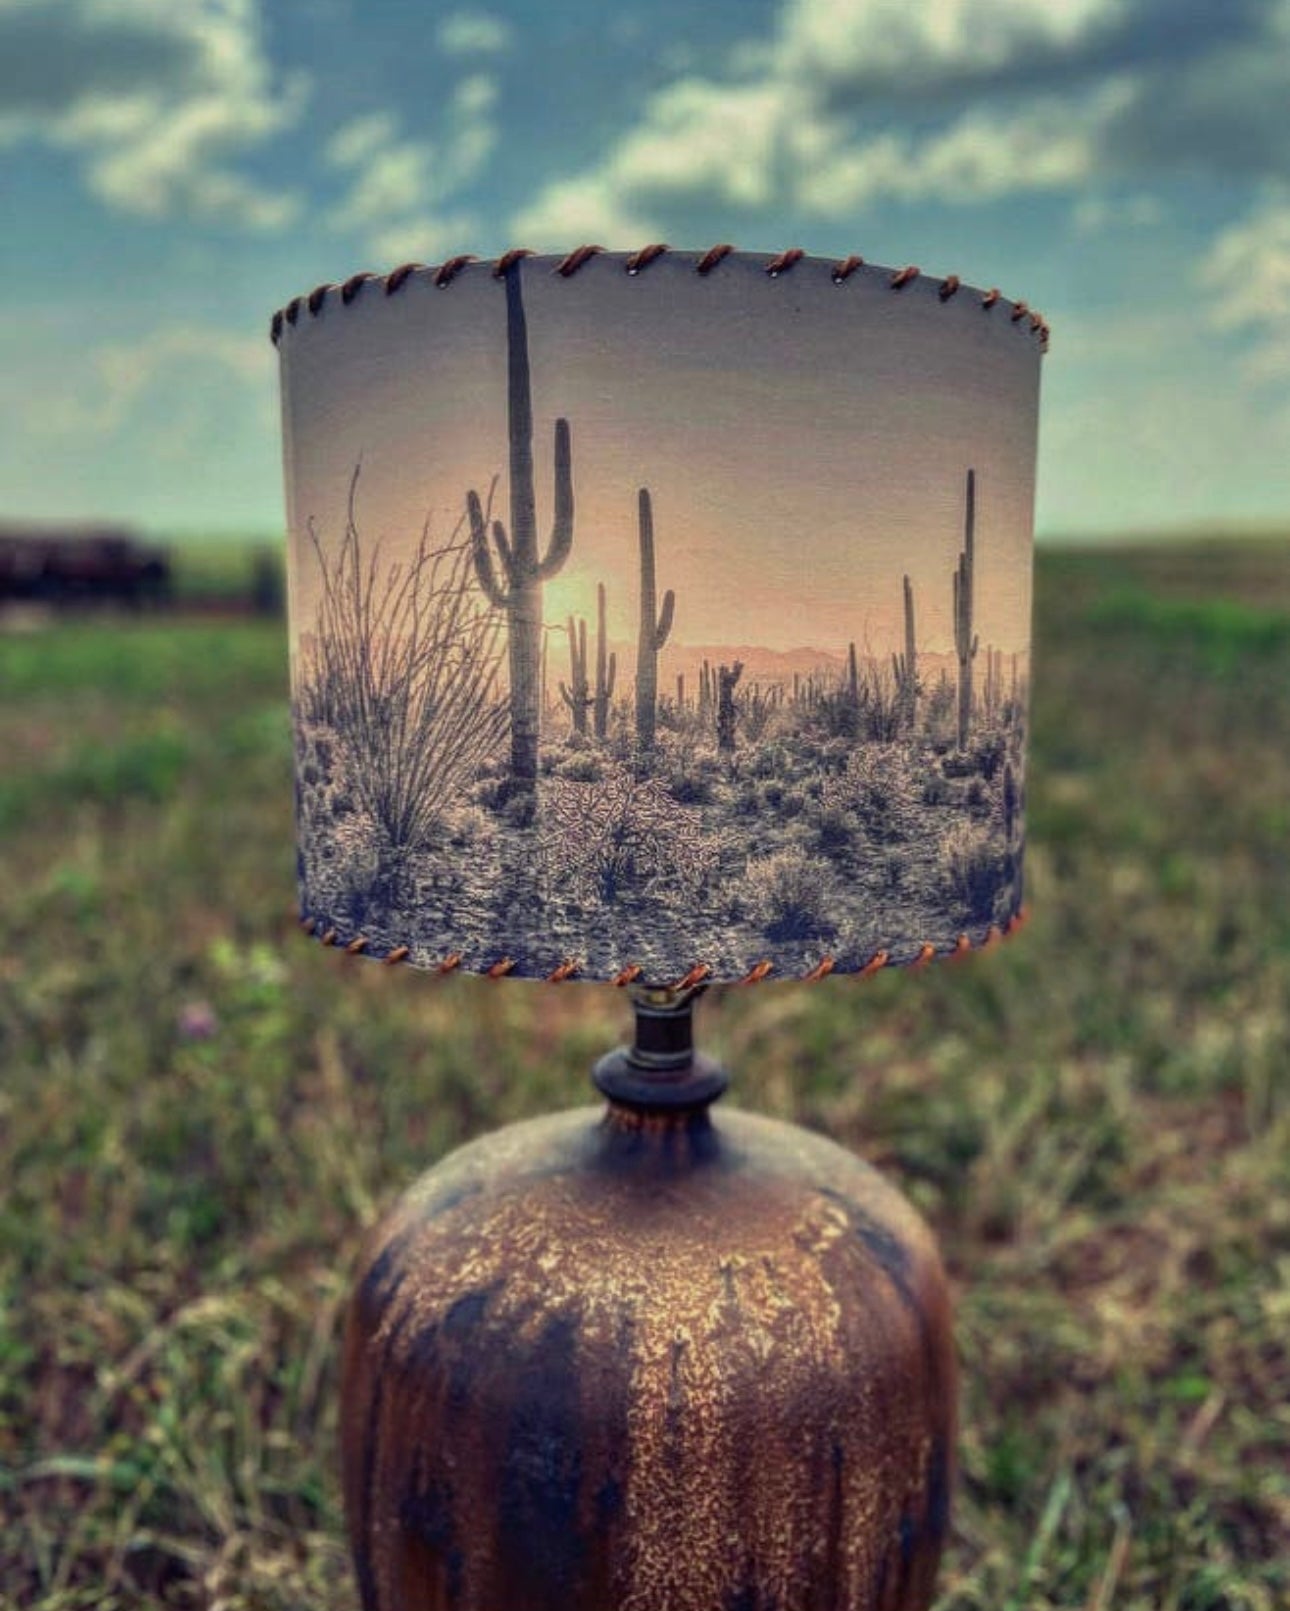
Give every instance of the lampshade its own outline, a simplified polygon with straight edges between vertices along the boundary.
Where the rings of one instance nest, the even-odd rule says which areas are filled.
[[[563,259],[516,254],[322,287],[274,318],[282,365],[301,908],[306,922],[331,942],[422,966],[534,977],[713,981],[860,972],[981,944],[1013,923],[1021,906],[1036,417],[1044,321],[994,292],[847,259],[650,249],[627,256],[585,248]]]

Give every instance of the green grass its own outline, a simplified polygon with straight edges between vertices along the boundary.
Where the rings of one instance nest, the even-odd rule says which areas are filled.
[[[964,1385],[961,1477],[939,1611],[1279,1611],[1290,1603],[1290,547],[1045,553],[1039,575],[1034,759],[1029,796],[1031,926],[1001,951],[922,975],[730,993],[703,1006],[704,1038],[734,1069],[737,1101],[826,1130],[881,1164],[934,1222],[956,1286]],[[338,956],[303,941],[295,926],[283,645],[276,625],[141,623],[0,636],[0,832],[0,1182],[0,1603],[40,1611],[117,1606],[354,1611],[335,1480],[336,1329],[360,1232],[391,1196],[450,1145],[511,1118],[586,1099],[589,1061],[623,1031],[623,1003],[608,990],[439,981]]]

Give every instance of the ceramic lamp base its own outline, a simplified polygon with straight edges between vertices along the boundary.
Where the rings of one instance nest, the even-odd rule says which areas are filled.
[[[365,1611],[925,1611],[947,1528],[955,1418],[955,1368],[946,1285],[930,1233],[905,1199],[842,1147],[803,1130],[739,1111],[645,1112],[614,1102],[513,1126],[460,1149],[424,1176],[376,1231],[364,1256],[345,1341],[342,1435],[347,1517]]]

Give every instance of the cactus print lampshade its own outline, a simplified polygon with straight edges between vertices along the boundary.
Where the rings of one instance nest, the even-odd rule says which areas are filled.
[[[517,254],[323,287],[274,318],[282,371],[301,901],[305,923],[334,943],[436,969],[656,983],[853,973],[982,944],[1015,921],[1021,904],[1037,397],[1046,326],[1022,304],[918,273],[801,256],[648,251],[627,256],[585,250],[564,259]]]

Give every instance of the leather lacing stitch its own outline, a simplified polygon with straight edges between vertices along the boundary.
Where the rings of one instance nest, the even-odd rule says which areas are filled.
[[[993,924],[975,947],[967,933],[961,933],[950,950],[941,952],[930,942],[922,944],[914,957],[903,963],[895,962],[889,949],[879,947],[864,965],[837,977],[863,979],[889,968],[904,966],[911,971],[921,971],[934,961],[956,961],[973,953],[988,952],[1019,931],[1028,919],[1028,910],[1023,906],[1003,928]],[[302,929],[330,948],[341,944],[338,930],[321,920],[306,916],[299,919]],[[697,963],[670,987],[677,990],[689,990],[710,979],[713,970],[709,964]],[[579,976],[582,963],[572,958],[561,961],[545,977],[547,983],[561,983]],[[477,971],[485,978],[498,979],[513,973],[517,965],[514,957],[504,956]],[[799,980],[813,983],[836,973],[836,960],[825,954]],[[774,963],[767,958],[755,964],[740,980],[729,982],[748,985],[761,983],[774,972]],[[442,975],[462,971],[463,953],[452,952],[428,970]],[[625,987],[640,980],[644,969],[635,963],[622,969],[611,981],[616,987]],[[370,952],[370,940],[361,934],[341,946],[346,955],[354,956]],[[409,961],[410,946],[401,943],[388,951],[382,960],[390,966]]]
[[[316,287],[305,297],[296,297],[272,315],[269,334],[275,346],[280,342],[285,325],[296,326],[303,307],[314,317],[322,311],[330,292],[339,290],[342,306],[349,306],[367,285],[382,283],[382,277],[363,270],[338,286],[329,283]],[[1043,351],[1049,348],[1050,328],[1046,320],[1022,300],[1011,304],[1010,321],[1038,337]],[[653,243],[625,256],[623,272],[634,278],[672,250],[666,243]],[[553,272],[568,280],[606,248],[585,243],[561,258]],[[434,287],[448,288],[466,266],[479,261],[472,254],[463,254],[447,259],[429,274]],[[770,279],[785,275],[807,255],[803,248],[793,247],[770,257],[763,269]],[[706,278],[737,249],[730,243],[720,243],[699,255],[693,271]],[[383,277],[384,295],[396,295],[414,274],[428,271],[428,265],[409,261]],[[853,254],[835,263],[831,275],[834,285],[842,286],[866,263],[863,257]],[[514,248],[494,260],[491,270],[493,278],[503,279],[515,263],[534,254],[527,248]],[[920,269],[908,264],[889,273],[888,288],[898,292],[920,278]],[[948,303],[963,287],[959,276],[951,273],[940,282],[936,292],[941,303]],[[980,306],[987,314],[1003,299],[999,290],[994,287],[980,295]]]

